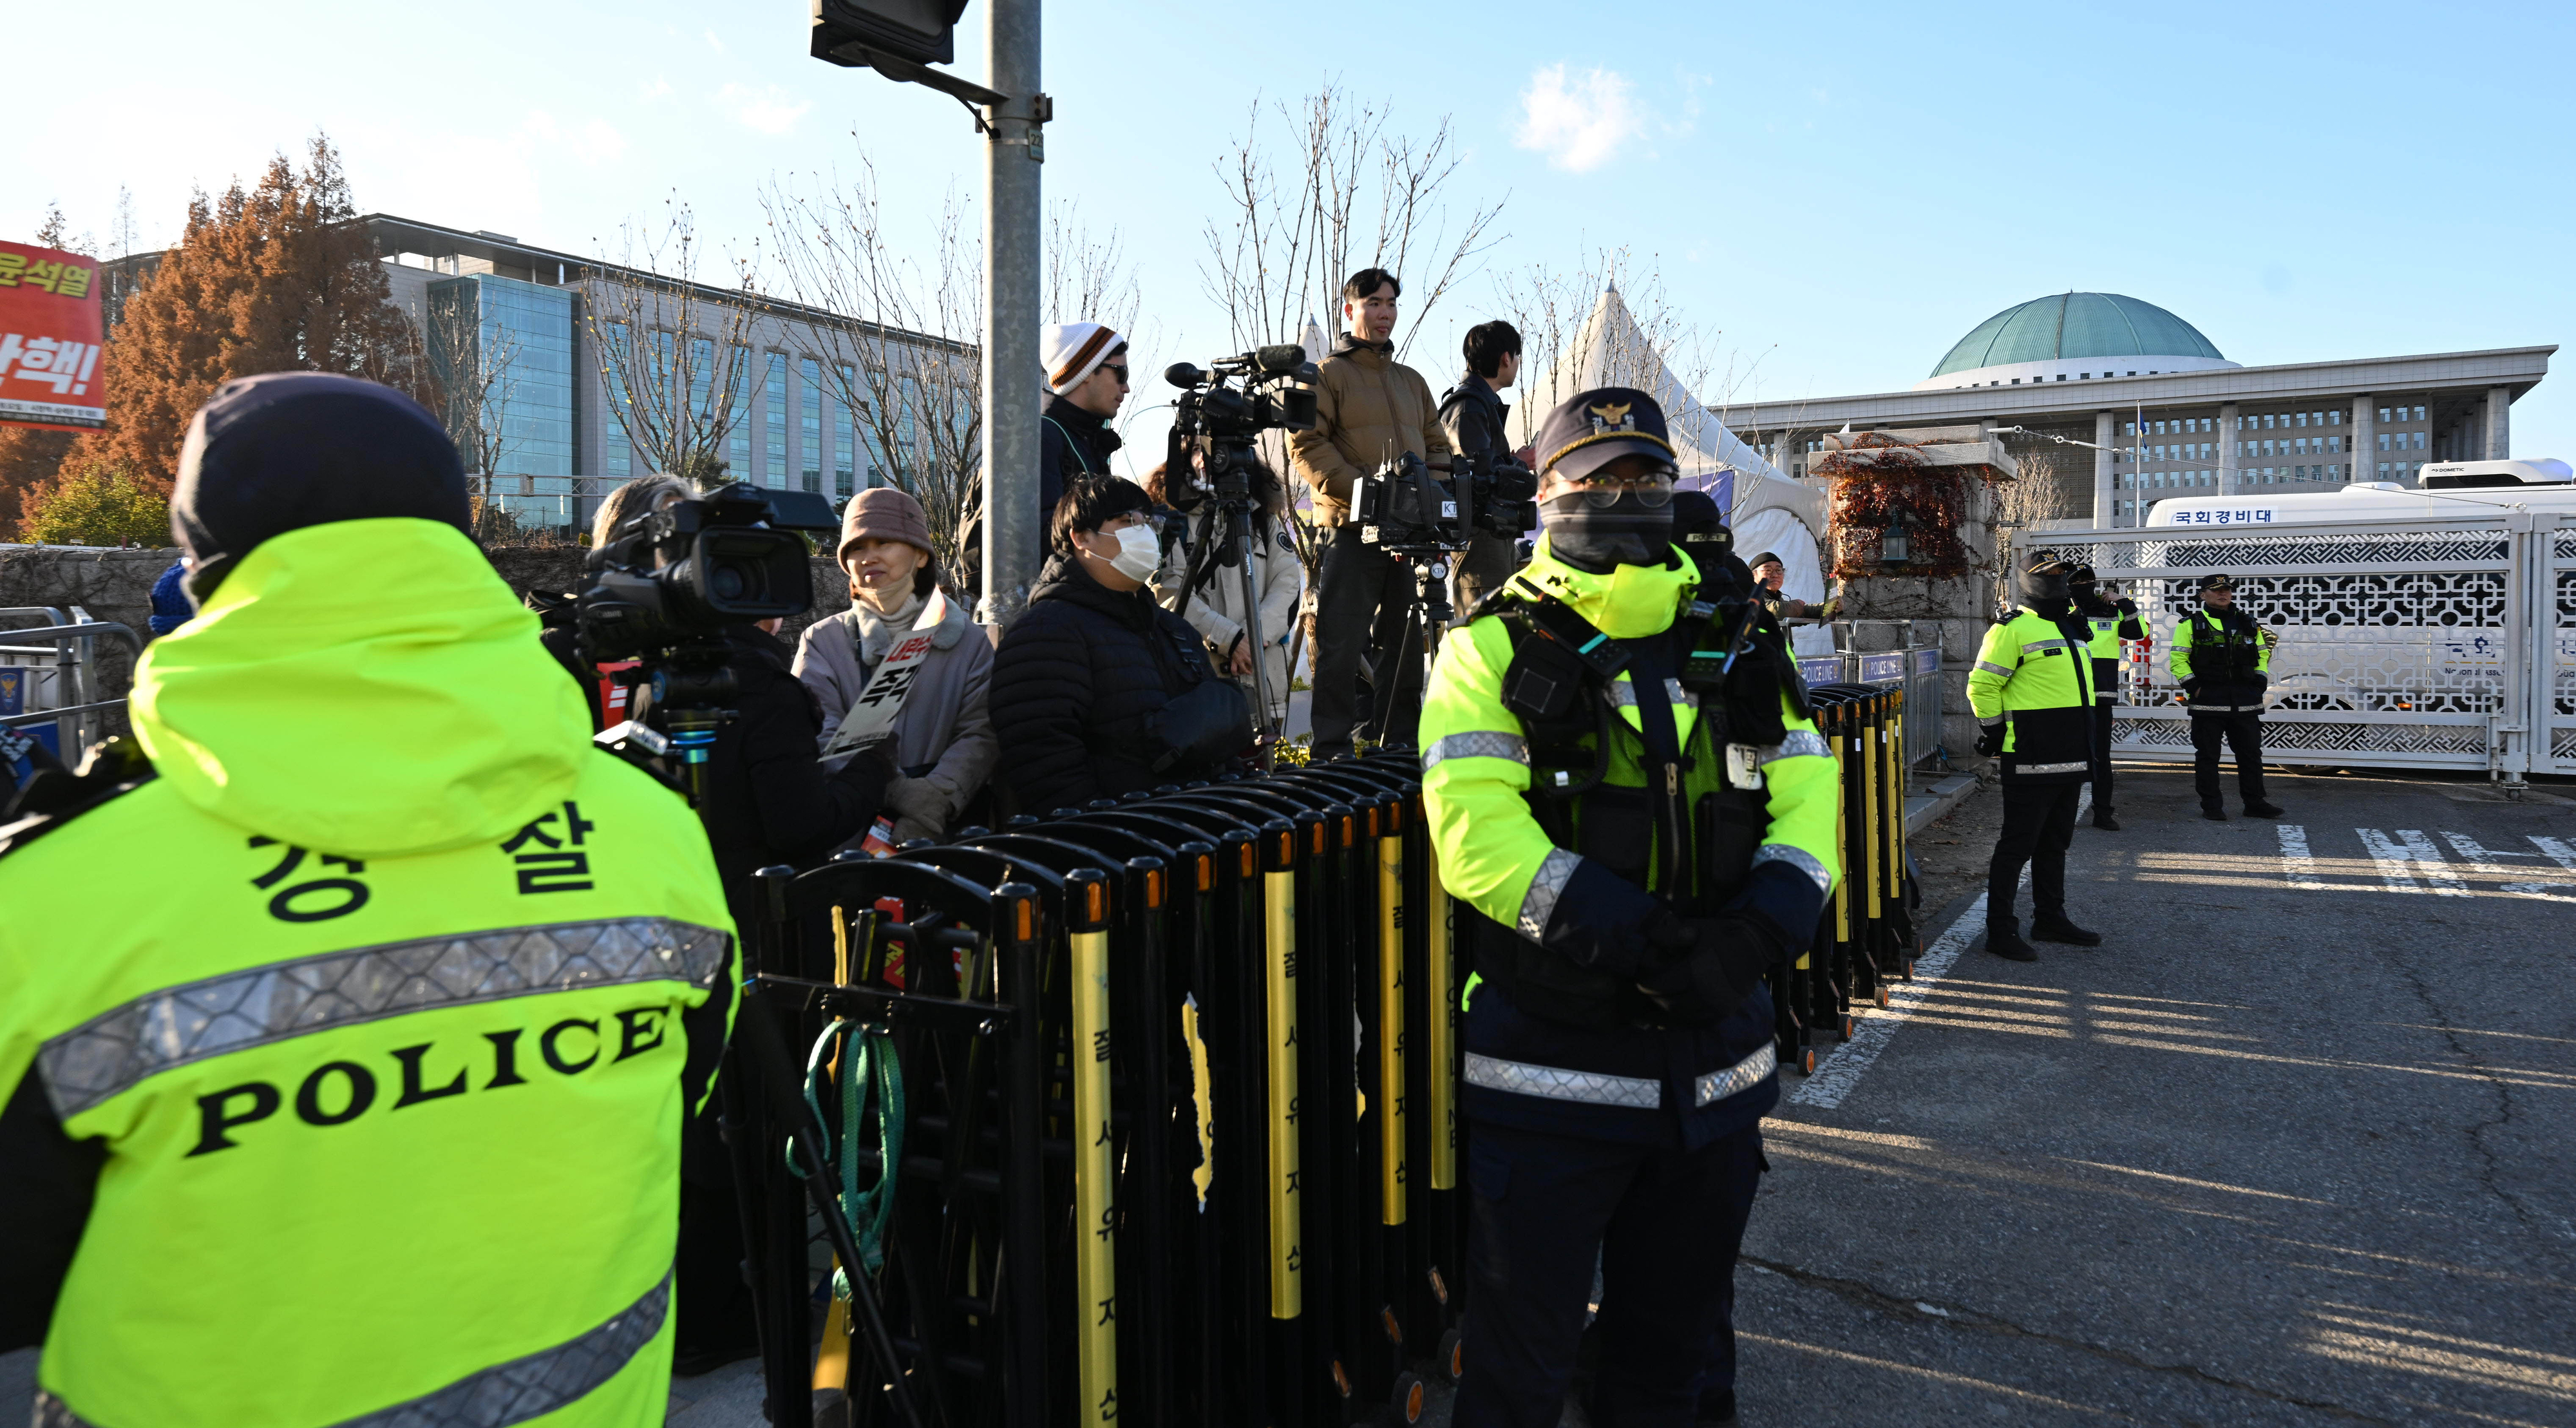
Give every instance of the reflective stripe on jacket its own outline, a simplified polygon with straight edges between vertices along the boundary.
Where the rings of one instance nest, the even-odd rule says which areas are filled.
[[[1628,981],[1645,974],[1646,932],[1665,906],[1655,892],[1551,841],[1529,806],[1530,752],[1520,720],[1505,707],[1501,690],[1514,649],[1504,620],[1488,614],[1447,638],[1425,694],[1421,727],[1426,812],[1444,886],[1481,916],[1477,936],[1517,936]],[[1750,1122],[1775,1102],[1769,999],[1758,991],[1738,1013],[1715,1027],[1589,1031],[1531,1015],[1488,983],[1471,993],[1466,1034],[1471,1115],[1595,1139],[1654,1139],[1674,1131],[1694,1146]],[[1773,920],[1802,944],[1837,876],[1837,765],[1812,722],[1784,709],[1785,738],[1753,755],[1763,772],[1768,824],[1739,904]],[[1553,596],[1613,639],[1639,639],[1668,629],[1697,587],[1697,569],[1676,554],[1666,568],[1622,567],[1609,577],[1583,573],[1554,560],[1543,542],[1515,584]],[[1644,790],[1636,688],[1624,673],[1609,692],[1613,712],[1628,735],[1613,736],[1604,792]],[[1682,786],[1692,800],[1723,786],[1725,758],[1701,734],[1700,712],[1676,685],[1665,686],[1678,736],[1695,757]]]
[[[2234,619],[2203,607],[2177,623],[2168,659],[2170,672],[2178,684],[2198,678],[2201,688],[2188,696],[2187,708],[2196,713],[2260,712],[2263,708],[2272,642],[2251,616],[2231,609]],[[2243,678],[2249,650],[2252,678]]]
[[[2002,758],[2004,777],[2017,781],[2077,781],[2088,777],[2091,768],[2093,687],[2089,632],[2073,612],[2055,621],[2027,609],[2019,609],[1990,629],[1966,683],[1971,705],[1982,726],[2008,725]]]
[[[538,647],[536,624],[463,534],[432,521],[378,520],[311,526],[255,547],[188,626],[153,645],[138,665],[133,720],[159,776],[0,855],[0,1091],[104,1155],[43,1349],[39,1420],[180,1427],[370,1423],[657,1425],[666,1414],[680,1130],[688,1099],[703,1100],[732,1007],[734,937],[703,833],[680,797],[589,742],[581,692]]]
[[[2078,612],[2090,631],[2089,651],[2091,655],[2095,702],[2114,703],[2118,698],[2118,664],[2123,640],[2143,640],[2146,636],[2133,604],[2124,609],[2108,602],[2096,601],[2093,607],[2078,605]]]

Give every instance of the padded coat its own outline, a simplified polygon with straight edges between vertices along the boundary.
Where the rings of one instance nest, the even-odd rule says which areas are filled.
[[[1099,584],[1072,558],[1058,553],[1045,566],[1025,612],[1007,628],[995,657],[989,704],[1000,750],[1000,784],[1012,793],[1021,812],[1038,814],[1207,775],[1207,768],[1178,764],[1158,772],[1152,765],[1163,749],[1150,732],[1151,721],[1173,697],[1215,676],[1192,625],[1156,604],[1150,588],[1119,594]]]

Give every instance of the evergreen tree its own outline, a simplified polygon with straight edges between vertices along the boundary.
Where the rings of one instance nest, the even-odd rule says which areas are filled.
[[[77,463],[26,497],[27,513],[17,536],[25,542],[82,545],[118,545],[130,542],[153,548],[173,544],[167,495],[119,470],[94,463]]]

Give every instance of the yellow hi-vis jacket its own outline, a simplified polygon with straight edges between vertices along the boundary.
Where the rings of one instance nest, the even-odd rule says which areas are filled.
[[[1630,880],[1593,855],[1609,842],[1633,842],[1642,860],[1649,836],[1641,815],[1622,828],[1605,812],[1624,793],[1642,801],[1646,779],[1638,695],[1626,670],[1603,692],[1616,715],[1603,786],[1576,803],[1579,850],[1555,845],[1527,802],[1532,778],[1530,742],[1502,692],[1515,652],[1504,618],[1488,612],[1447,637],[1426,689],[1420,725],[1425,811],[1443,885],[1466,905],[1478,949],[1490,938],[1522,938],[1576,982],[1578,972],[1633,983],[1646,952],[1646,932],[1668,903],[1697,891]],[[1748,1124],[1777,1101],[1771,1003],[1761,990],[1717,1026],[1596,1031],[1556,1024],[1548,1006],[1517,1006],[1487,977],[1471,992],[1466,1010],[1467,1111],[1476,1120],[1608,1140],[1652,1140],[1675,1130],[1693,1146]],[[1840,869],[1837,848],[1837,765],[1811,720],[1796,715],[1784,691],[1782,742],[1745,751],[1761,771],[1767,824],[1735,909],[1776,926],[1794,955],[1805,946]],[[1543,538],[1533,559],[1506,587],[1512,596],[1553,597],[1611,640],[1639,640],[1670,630],[1697,590],[1698,568],[1676,552],[1662,567],[1619,566],[1608,576],[1579,571],[1553,558]],[[1680,790],[1695,803],[1726,785],[1727,749],[1715,747],[1695,700],[1671,680],[1666,687],[1676,734],[1691,761]],[[1534,955],[1517,945],[1477,957]],[[1516,995],[1544,995],[1544,976]]]
[[[2249,615],[2233,607],[2225,612],[2204,607],[2177,622],[2169,655],[2169,671],[2177,682],[2197,685],[2187,690],[2188,708],[2195,713],[2261,712],[2274,638]]]
[[[2002,755],[2003,777],[2014,782],[2076,782],[2088,778],[2091,769],[2093,688],[2089,654],[2090,638],[2081,617],[2071,612],[2058,621],[2021,607],[1990,629],[1966,683],[1970,702],[1982,726],[2008,725]]]
[[[2142,640],[2147,637],[2134,602],[2124,599],[2115,603],[2097,600],[2091,609],[2079,602],[2076,609],[2090,632],[2089,648],[2095,703],[2100,704],[2116,703],[2120,694],[2118,668],[2122,640]]]
[[[39,1365],[39,1422],[112,1428],[302,1428],[347,1423],[655,1425],[666,1416],[681,1121],[704,1096],[733,1006],[733,931],[700,824],[676,794],[590,743],[582,694],[538,645],[538,625],[463,533],[431,520],[377,519],[301,528],[253,548],[188,625],[153,644],[138,665],[131,713],[154,776],[68,819],[0,832],[0,1091],[16,1124],[36,1123],[89,1178],[65,1189],[64,1271]]]

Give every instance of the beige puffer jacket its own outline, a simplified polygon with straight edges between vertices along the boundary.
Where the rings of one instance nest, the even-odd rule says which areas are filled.
[[[1315,521],[1323,527],[1337,527],[1346,521],[1353,482],[1400,452],[1446,458],[1453,449],[1438,416],[1437,402],[1426,380],[1413,369],[1392,360],[1392,344],[1367,343],[1345,332],[1320,367],[1316,387],[1318,415],[1314,428],[1290,435],[1290,447],[1301,478],[1315,491]]]

